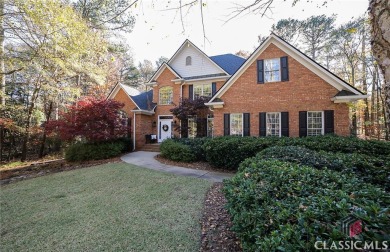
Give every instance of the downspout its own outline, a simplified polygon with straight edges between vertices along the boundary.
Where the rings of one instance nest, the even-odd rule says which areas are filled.
[[[182,81],[180,88],[180,96],[182,100],[183,98],[183,89],[184,81]],[[181,129],[179,133],[180,138],[182,138],[181,133]],[[181,128],[181,120],[180,122],[180,130]]]
[[[135,138],[136,134],[135,135],[136,129],[136,115],[134,111],[134,120],[133,135],[133,151],[135,151],[136,142]]]

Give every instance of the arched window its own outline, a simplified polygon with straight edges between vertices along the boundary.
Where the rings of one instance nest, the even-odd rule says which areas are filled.
[[[160,88],[159,93],[159,104],[162,105],[168,105],[172,103],[173,97],[173,89],[174,88],[166,86],[168,87],[164,87]]]
[[[192,60],[191,56],[187,56],[186,59],[186,66],[188,66],[192,64]]]

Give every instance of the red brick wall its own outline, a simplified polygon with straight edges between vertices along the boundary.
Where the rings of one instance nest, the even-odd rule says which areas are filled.
[[[223,108],[214,110],[214,135],[223,135],[223,113],[250,113],[251,136],[259,136],[259,112],[278,112],[289,111],[289,126],[290,136],[296,137],[299,136],[299,111],[311,111],[334,110],[335,133],[339,135],[349,135],[349,129],[348,107],[345,103],[335,104],[330,99],[339,91],[329,84],[291,57],[288,57],[289,71],[289,81],[285,82],[274,82],[262,84],[257,84],[257,63],[255,60],[249,67],[221,97],[225,104]],[[273,44],[271,44],[264,52],[259,55],[258,59],[268,59],[277,58],[288,55]]]
[[[113,99],[117,101],[125,104],[125,106],[121,109],[127,113],[128,117],[132,118],[133,116],[133,112],[130,111],[137,107],[136,106],[130,99],[126,93],[124,92],[122,88],[120,88],[120,89]]]
[[[150,134],[157,134],[156,129],[156,127],[153,127],[152,124],[154,117],[148,115],[136,114],[136,119],[135,117],[136,123],[135,133],[136,137],[135,136],[136,144],[136,149],[140,149],[141,147],[145,145],[145,135]]]

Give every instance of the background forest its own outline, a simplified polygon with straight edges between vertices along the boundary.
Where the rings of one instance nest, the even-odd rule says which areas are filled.
[[[5,0],[0,2],[1,29],[0,34],[1,101],[0,114],[0,161],[6,162],[19,157],[22,161],[58,152],[63,144],[55,135],[47,134],[45,125],[51,120],[57,119],[66,108],[83,97],[90,96],[104,98],[117,83],[122,83],[136,88],[142,91],[146,90],[144,84],[167,58],[162,56],[157,62],[145,60],[136,64],[132,58],[131,41],[125,41],[123,34],[130,33],[136,21],[130,10],[136,7],[138,1],[118,0],[79,0],[75,1],[59,0]],[[383,88],[385,81],[373,56],[371,48],[371,27],[367,16],[361,16],[339,26],[335,24],[336,16],[311,16],[307,20],[286,19],[280,20],[272,26],[271,30],[331,71],[357,88],[370,95],[368,99],[351,105],[351,134],[366,138],[389,139],[385,113]],[[247,57],[250,52],[240,51],[236,55]],[[259,34],[259,43],[265,38],[269,34]]]

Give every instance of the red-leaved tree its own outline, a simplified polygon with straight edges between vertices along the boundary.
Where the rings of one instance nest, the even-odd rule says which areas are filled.
[[[126,136],[127,128],[126,123],[127,119],[121,116],[120,109],[123,108],[124,104],[113,100],[99,99],[91,97],[87,97],[68,107],[67,112],[61,113],[61,120],[50,121],[46,127],[49,132],[57,132],[62,140],[67,141],[72,141],[78,139],[82,139],[91,142],[98,142],[110,140],[120,137]]]

